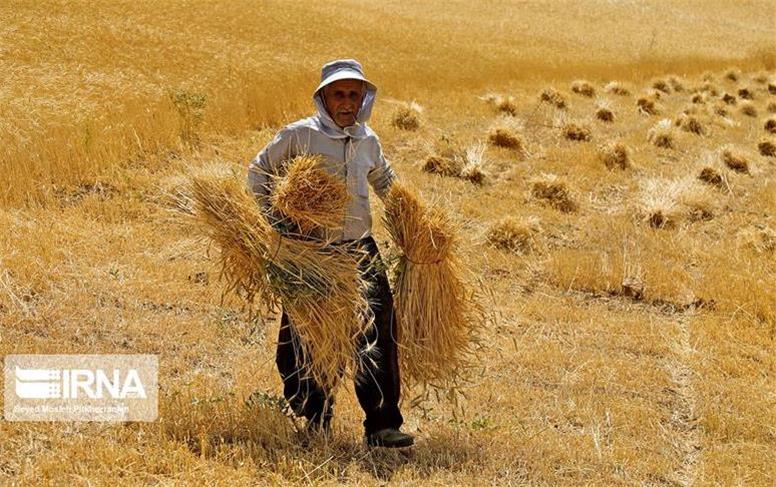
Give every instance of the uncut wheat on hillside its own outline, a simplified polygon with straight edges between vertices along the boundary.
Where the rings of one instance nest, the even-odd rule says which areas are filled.
[[[158,359],[158,410],[154,421],[17,421],[11,407],[25,390],[63,391],[63,383],[6,370],[0,427],[0,485],[776,485],[776,259],[776,142],[773,127],[776,98],[776,6],[772,1],[560,1],[283,2],[172,2],[14,0],[0,5],[0,349],[6,366],[18,355],[149,355]],[[354,227],[353,214],[369,214],[381,262],[366,279],[384,274],[399,313],[426,311],[405,323],[417,344],[396,339],[401,376],[401,431],[415,437],[412,447],[389,449],[365,445],[365,417],[350,359],[377,360],[359,327],[381,318],[353,263],[332,256],[334,239],[315,240],[322,225],[330,236]],[[302,302],[336,306],[345,320],[337,335],[345,345],[325,375],[335,393],[330,431],[317,431],[295,412],[276,362],[285,337],[282,300],[262,295],[294,280]],[[249,165],[263,148],[281,139],[293,153],[316,147],[311,136],[287,140],[288,125],[318,113],[312,97],[327,61],[356,58],[376,88],[366,132],[339,138],[288,173],[292,157],[272,158],[267,200],[250,195]],[[214,191],[193,193],[192,181],[229,180],[250,218],[267,218],[250,231],[236,230],[224,248],[197,227],[198,202],[211,201],[214,215],[230,209]],[[376,170],[382,157],[419,202],[442,217],[405,221],[421,238],[397,237],[400,220]],[[308,274],[330,256],[367,299],[346,302]],[[279,271],[261,286],[235,285],[235,276],[256,276],[224,250],[253,248],[255,261]],[[307,319],[302,340],[326,332]],[[371,354],[344,358],[355,341]],[[336,186],[344,193],[321,195],[316,188]],[[308,319],[320,306],[294,310]],[[409,249],[422,244],[427,263]],[[252,248],[257,233],[273,237]],[[345,109],[331,120],[357,114]]]

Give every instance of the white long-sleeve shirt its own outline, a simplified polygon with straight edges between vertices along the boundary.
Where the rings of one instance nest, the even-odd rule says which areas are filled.
[[[334,242],[361,238],[371,235],[372,220],[369,202],[369,185],[383,199],[396,175],[383,154],[379,139],[366,122],[375,98],[373,89],[367,91],[355,125],[344,129],[337,126],[329,116],[318,93],[313,96],[319,112],[315,115],[292,123],[280,130],[271,142],[266,145],[249,164],[248,183],[258,202],[265,210],[269,210],[269,196],[272,190],[273,176],[283,175],[288,162],[297,155],[306,154],[322,155],[324,171],[343,179],[351,196],[342,227],[334,233],[328,233]]]

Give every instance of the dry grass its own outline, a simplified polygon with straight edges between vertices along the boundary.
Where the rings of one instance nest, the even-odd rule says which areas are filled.
[[[760,254],[772,254],[776,253],[776,230],[767,225],[759,224],[754,224],[739,231],[736,236],[737,245],[751,249]]]
[[[156,423],[0,423],[0,485],[200,485],[460,485],[483,484],[574,485],[773,485],[773,338],[776,331],[772,237],[774,208],[773,143],[762,118],[706,116],[723,101],[713,95],[749,86],[762,116],[775,92],[771,2],[617,2],[517,2],[505,9],[473,2],[361,4],[355,9],[323,2],[101,2],[14,2],[0,7],[0,167],[0,352],[11,353],[151,353],[160,356],[161,414]],[[404,453],[362,447],[362,412],[350,387],[339,388],[333,437],[327,442],[294,433],[294,423],[282,416],[282,386],[274,362],[279,310],[246,307],[243,296],[223,293],[217,247],[206,248],[172,208],[192,175],[211,167],[244,181],[246,163],[285,124],[311,114],[310,89],[316,84],[319,65],[338,55],[358,58],[380,90],[370,123],[401,180],[435,198],[445,212],[461,217],[460,256],[476,277],[466,282],[484,293],[494,321],[483,329],[482,364],[453,412],[446,397],[403,389],[404,430],[416,435],[416,446]],[[596,141],[620,140],[632,149],[636,171],[608,171],[596,157],[596,146],[558,141],[553,104],[522,102],[548,86],[568,86],[573,79],[617,80],[632,93],[646,93],[655,78],[668,79],[677,72],[689,90],[660,98],[663,116],[673,118],[697,95],[694,113],[710,130],[707,137],[693,137],[676,128],[679,151],[658,150],[643,137],[655,120],[638,115],[633,99],[611,95],[617,123],[596,125]],[[517,159],[512,151],[489,149],[488,169],[501,176],[486,186],[426,175],[417,165],[431,152],[463,165],[466,147],[487,133],[496,111],[474,96],[488,91],[515,94],[531,156]],[[640,188],[645,180],[675,181],[687,178],[707,189],[712,220],[680,202],[674,231],[655,230],[642,217]],[[538,252],[507,253],[464,237],[485,235],[490,222],[529,212],[542,220]],[[556,173],[580,198],[577,212],[560,212],[530,196],[532,178],[541,171]],[[717,156],[729,143],[747,153],[769,140],[771,156],[751,158],[753,178],[730,171]],[[426,106],[418,132],[392,129],[393,100],[415,99]],[[728,180],[724,191],[695,179],[706,164]],[[593,112],[589,98],[564,106],[569,119],[587,119]],[[723,79],[729,64],[741,70],[739,85]],[[458,147],[425,146],[443,133]],[[389,237],[377,218],[374,236],[382,243]],[[672,24],[651,40],[652,27],[664,25],[668,11]],[[258,407],[244,408],[248,397],[258,397]],[[697,165],[698,157],[708,152],[714,159]]]
[[[769,102],[766,107],[766,111],[770,113],[776,113],[776,102]]]
[[[599,146],[597,151],[599,160],[604,164],[607,169],[613,169],[617,168],[623,170],[628,169],[631,165],[631,149],[624,143],[620,141],[616,141],[603,145]]]
[[[564,248],[554,253],[547,267],[548,279],[556,286],[562,289],[581,291],[593,296],[613,296],[639,302],[650,303],[654,305],[679,308],[693,302],[693,278],[680,263],[687,259],[692,250],[682,242],[683,235],[673,232],[657,232],[640,222],[635,222],[629,217],[607,217],[594,222],[602,228],[572,248]],[[613,301],[603,300],[615,305]]]
[[[197,376],[186,388],[172,391],[162,399],[162,408],[178,411],[177,415],[171,417],[161,425],[162,435],[187,445],[202,456],[212,455],[222,443],[243,443],[260,445],[264,448],[281,448],[293,441],[293,431],[290,423],[284,412],[285,403],[282,399],[267,393],[256,393],[251,397],[247,391],[242,391],[233,400],[243,407],[237,407],[224,399],[235,394],[213,377]]]

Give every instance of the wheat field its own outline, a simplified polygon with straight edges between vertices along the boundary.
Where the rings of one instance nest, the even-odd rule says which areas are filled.
[[[146,353],[160,356],[160,419],[151,423],[32,423],[0,421],[0,482],[4,485],[298,485],[490,485],[775,485],[776,481],[776,98],[776,4],[768,1],[480,1],[365,2],[47,1],[9,0],[0,8],[0,353]],[[463,230],[463,251],[483,293],[490,321],[479,352],[480,367],[457,400],[404,390],[405,430],[416,436],[416,446],[403,452],[368,449],[362,444],[361,412],[350,385],[339,392],[333,439],[304,444],[282,409],[282,385],[274,364],[278,311],[249,309],[238,297],[222,294],[215,250],[195,234],[180,207],[191,177],[203,172],[245,176],[248,163],[281,126],[313,112],[310,96],[324,61],[356,57],[380,90],[371,123],[401,180],[451,211]],[[387,233],[375,217],[375,234],[384,251],[391,250]],[[257,390],[263,400],[247,409],[243,400]],[[382,204],[373,197],[373,214],[382,215]]]

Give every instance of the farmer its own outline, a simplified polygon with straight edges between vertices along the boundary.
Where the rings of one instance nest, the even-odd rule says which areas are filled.
[[[361,345],[362,350],[373,343],[377,349],[374,361],[367,360],[356,380],[355,388],[357,397],[366,417],[364,423],[366,443],[371,446],[404,447],[414,444],[413,437],[400,431],[403,419],[399,409],[400,381],[393,298],[375,240],[371,235],[371,219],[368,183],[380,198],[384,198],[396,175],[384,156],[377,136],[367,125],[376,97],[376,86],[365,78],[361,65],[351,58],[329,62],[323,66],[320,83],[312,96],[318,113],[285,126],[249,165],[249,185],[266,215],[270,216],[269,201],[273,176],[283,174],[284,163],[300,154],[317,154],[323,157],[324,170],[341,178],[346,185],[350,198],[343,227],[328,235],[335,244],[354,244],[369,254],[371,263],[361,265],[362,275],[369,284],[368,298],[374,321]],[[284,386],[284,395],[297,415],[307,417],[308,431],[329,434],[334,399],[303,371],[308,359],[299,347],[299,336],[285,311],[281,320],[276,361]]]

